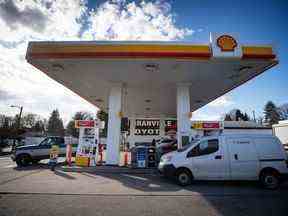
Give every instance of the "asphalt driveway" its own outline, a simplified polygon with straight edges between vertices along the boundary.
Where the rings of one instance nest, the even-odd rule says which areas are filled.
[[[283,184],[279,189],[274,191],[264,190],[254,182],[196,182],[192,185],[184,188],[177,185],[172,181],[155,174],[117,174],[98,172],[65,172],[59,168],[52,172],[46,164],[42,164],[26,168],[17,168],[13,162],[7,157],[0,157],[0,215],[97,215],[134,215],[138,214],[145,215],[255,215],[287,215],[288,209],[288,183]]]

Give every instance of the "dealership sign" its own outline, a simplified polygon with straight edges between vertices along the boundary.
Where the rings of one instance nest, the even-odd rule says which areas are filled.
[[[159,135],[160,133],[160,120],[158,119],[136,119],[135,126],[134,136],[135,135],[147,136],[152,136]]]
[[[165,127],[164,129],[166,135],[167,133],[173,131],[177,132],[177,120],[175,119],[168,119],[170,120],[165,120]]]

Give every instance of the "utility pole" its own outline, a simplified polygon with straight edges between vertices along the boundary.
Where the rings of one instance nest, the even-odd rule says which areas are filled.
[[[18,127],[17,128],[19,133],[21,122],[21,118],[23,109],[23,105],[22,107],[21,105],[20,110],[18,121],[18,126],[17,124]]]
[[[253,118],[254,122],[256,122],[255,113],[254,109],[253,112],[252,110]]]
[[[23,106],[19,106],[11,105],[10,107],[14,108],[18,108],[20,110],[17,121],[17,138],[20,134],[21,119],[23,108]],[[14,139],[12,149],[14,149],[16,147],[15,138]]]

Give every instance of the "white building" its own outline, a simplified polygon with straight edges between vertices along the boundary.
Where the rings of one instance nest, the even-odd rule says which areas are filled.
[[[220,133],[225,134],[233,134],[237,133],[242,134],[272,134],[272,128],[270,127],[264,126],[257,123],[253,121],[225,121],[221,122],[213,121],[200,121],[196,122],[193,122],[192,125],[198,124],[199,125],[204,125],[199,127],[199,126],[194,129],[195,136],[199,136],[200,137],[204,136],[215,135]],[[205,127],[205,124],[209,126]]]
[[[284,146],[287,152],[288,150],[288,120],[284,120],[286,121],[279,121],[279,123],[272,126],[273,128],[273,134],[278,137]]]

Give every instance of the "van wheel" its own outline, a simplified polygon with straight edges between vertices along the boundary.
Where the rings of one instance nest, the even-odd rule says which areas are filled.
[[[186,186],[191,184],[193,179],[193,177],[191,173],[188,169],[179,169],[181,170],[177,171],[176,176],[177,183],[182,186]]]
[[[31,157],[29,155],[25,154],[21,155],[20,155],[16,158],[16,162],[17,166],[22,167],[28,166],[29,165],[31,161]]]
[[[269,171],[263,171],[265,172],[261,173],[260,178],[260,182],[263,187],[267,189],[276,189],[278,188],[280,183],[279,176],[276,171],[272,171],[273,170]]]

